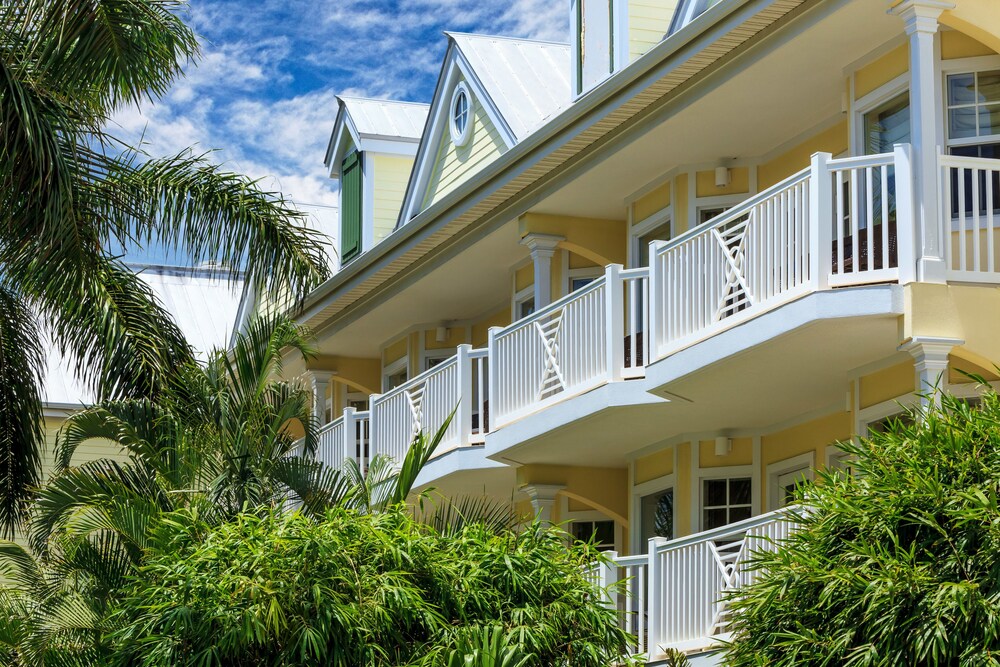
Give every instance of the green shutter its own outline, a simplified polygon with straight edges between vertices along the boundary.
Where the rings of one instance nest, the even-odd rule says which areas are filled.
[[[355,151],[345,157],[342,164],[341,175],[341,261],[345,263],[360,254],[362,247],[362,203],[363,199],[362,176],[362,164],[361,153]]]

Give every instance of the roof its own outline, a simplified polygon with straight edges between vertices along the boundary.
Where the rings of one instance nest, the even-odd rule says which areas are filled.
[[[426,121],[429,105],[421,103],[339,96],[338,100],[345,106],[358,133],[363,136],[419,141]]]
[[[493,36],[458,33],[446,33],[454,42],[514,135],[519,141],[572,103],[572,95],[570,77],[571,53],[569,44]]]
[[[169,267],[135,266],[138,276],[150,287],[165,309],[169,312],[196,352],[198,358],[204,359],[212,348],[223,348],[228,344],[236,318],[242,292],[242,281],[231,282],[229,272],[212,269],[193,269]],[[47,341],[47,366],[44,380],[43,403],[49,406],[72,406],[93,403],[95,396],[76,379],[71,363],[60,354],[52,342]]]

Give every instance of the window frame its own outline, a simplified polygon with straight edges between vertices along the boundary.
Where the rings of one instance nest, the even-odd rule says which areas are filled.
[[[627,262],[630,268],[639,268],[638,259],[641,254],[641,239],[659,228],[668,225],[670,238],[674,237],[676,233],[673,216],[673,208],[672,204],[631,225],[629,229],[629,237]]]
[[[860,98],[853,100],[853,106],[850,119],[853,126],[850,131],[850,154],[856,156],[867,155],[866,150],[867,143],[864,134],[864,116],[902,94],[910,94],[908,73],[904,73],[887,82]],[[852,75],[851,86],[853,92],[854,79]]]
[[[940,125],[942,142],[947,152],[954,147],[971,146],[1000,143],[1000,132],[985,136],[966,137],[952,140],[949,134],[948,110],[949,111],[947,82],[949,76],[961,74],[976,74],[991,70],[1000,71],[1000,56],[987,56],[974,57],[940,61],[941,109],[941,120]]]
[[[456,147],[463,147],[468,143],[472,133],[472,127],[474,123],[474,108],[472,95],[465,81],[459,81],[454,88],[448,110],[448,125],[451,138]],[[464,95],[466,101],[465,126],[458,129],[455,111],[458,100]]]
[[[383,393],[390,391],[395,387],[389,387],[389,378],[402,372],[406,372],[407,378],[405,381],[396,386],[401,386],[413,378],[409,368],[409,353],[398,359],[384,366],[382,370],[382,389]]]
[[[787,474],[802,471],[807,473],[803,476],[812,482],[815,478],[816,459],[815,450],[768,464],[765,469],[765,475],[768,499],[767,506],[769,512],[781,508],[783,499],[779,496],[778,479]]]
[[[630,553],[635,554],[646,553],[647,547],[642,540],[642,499],[649,496],[673,489],[675,506],[674,517],[672,529],[675,539],[677,538],[677,511],[676,506],[678,498],[677,494],[676,475],[672,473],[631,486],[632,516],[638,518],[629,524],[629,537]]]
[[[758,505],[756,501],[759,491],[756,477],[753,473],[753,465],[747,466],[727,466],[711,468],[700,468],[697,483],[698,502],[696,510],[697,522],[692,532],[701,532],[706,531],[704,518],[706,509],[716,509],[724,507],[729,511],[734,507],[744,507],[744,504],[733,505],[729,504],[729,488],[727,483],[727,505],[723,506],[705,506],[705,481],[725,480],[728,482],[735,479],[748,479],[750,483],[750,501],[747,505],[750,510],[750,519],[758,514]],[[734,523],[730,521],[726,525]]]

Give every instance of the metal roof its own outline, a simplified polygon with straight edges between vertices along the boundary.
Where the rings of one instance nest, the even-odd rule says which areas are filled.
[[[169,312],[196,352],[198,358],[204,359],[212,348],[224,348],[229,342],[236,318],[242,292],[242,281],[231,281],[229,272],[216,269],[198,269],[150,266],[134,267],[141,280],[148,284],[164,308]],[[76,406],[94,402],[95,396],[77,380],[71,364],[58,351],[52,342],[47,340],[47,364],[42,395],[44,404],[51,406]]]
[[[407,102],[339,96],[339,100],[346,108],[357,132],[361,135],[405,140],[418,141],[422,134],[428,113],[429,105],[421,103]]]
[[[572,103],[570,76],[571,68],[571,52],[568,44],[463,33],[446,33],[454,42],[518,141],[521,140]]]

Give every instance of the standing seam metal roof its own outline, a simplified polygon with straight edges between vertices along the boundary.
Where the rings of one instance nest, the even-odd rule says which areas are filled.
[[[340,96],[338,98],[347,110],[356,130],[362,135],[387,137],[418,141],[422,135],[428,112],[429,105],[420,103],[360,98]]]

